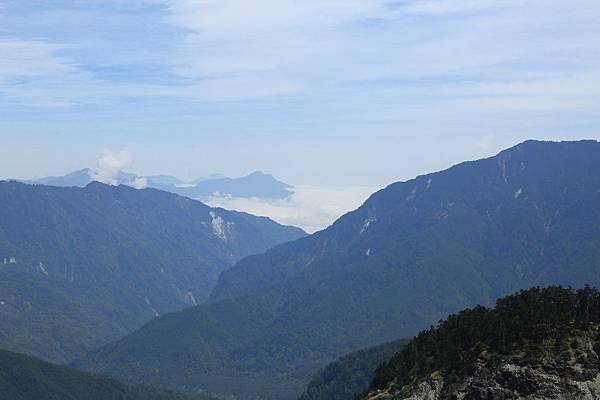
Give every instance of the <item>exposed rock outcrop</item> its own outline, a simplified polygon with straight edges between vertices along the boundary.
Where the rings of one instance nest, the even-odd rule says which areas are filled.
[[[600,360],[590,345],[588,353],[580,355],[577,359],[563,362],[547,362],[536,365],[524,365],[518,360],[506,361],[495,367],[482,360],[473,366],[474,374],[449,385],[441,374],[437,373],[422,381],[400,387],[394,381],[385,389],[370,393],[364,399],[371,400],[489,400],[544,400],[548,399],[559,400],[600,400]]]

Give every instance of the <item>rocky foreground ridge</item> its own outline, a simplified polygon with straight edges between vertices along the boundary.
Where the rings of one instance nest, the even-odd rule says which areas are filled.
[[[539,400],[545,399],[568,400],[574,399],[591,400],[600,399],[600,332],[592,314],[580,315],[597,307],[596,300],[587,301],[598,294],[593,289],[589,293],[593,295],[589,298],[580,291],[568,300],[570,290],[551,288],[524,292],[512,298],[510,307],[516,312],[511,316],[509,309],[499,310],[474,309],[460,314],[441,324],[438,328],[423,333],[410,345],[411,349],[399,353],[388,363],[381,366],[369,391],[360,399],[369,400]],[[498,333],[490,338],[467,331],[476,326],[497,323]],[[435,343],[436,335],[438,340],[454,338],[459,344],[446,355]],[[567,314],[552,316],[553,311],[562,308]],[[512,317],[512,328],[502,325]],[[518,312],[514,309],[520,300],[524,300]],[[502,343],[502,337],[507,334],[513,336]],[[569,302],[574,308],[567,312],[568,306],[563,308]],[[460,334],[467,334],[466,338],[461,339]]]
[[[387,388],[370,393],[364,399],[371,400],[390,400],[394,399],[419,400],[509,400],[540,400],[544,399],[569,400],[573,399],[592,400],[600,399],[600,371],[598,367],[599,361],[597,354],[593,351],[571,365],[563,363],[549,362],[534,366],[522,365],[516,360],[508,361],[496,367],[492,367],[483,361],[474,365],[475,373],[459,382],[448,384],[441,374],[436,374],[416,384],[411,384],[400,387],[393,381]]]

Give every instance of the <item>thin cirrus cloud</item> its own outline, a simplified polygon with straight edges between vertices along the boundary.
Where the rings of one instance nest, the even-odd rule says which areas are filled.
[[[251,2],[240,0],[147,0],[147,4],[158,7],[161,17],[150,21],[157,26],[170,26],[178,31],[159,37],[148,36],[148,41],[157,40],[169,43],[154,59],[160,77],[139,82],[135,65],[129,66],[132,84],[96,74],[96,60],[78,59],[76,50],[83,44],[67,43],[68,37],[54,36],[52,40],[0,36],[0,92],[19,101],[51,105],[70,105],[130,97],[174,97],[204,101],[232,101],[283,96],[312,96],[336,102],[347,97],[348,93],[365,97],[385,95],[391,90],[417,103],[425,98],[434,103],[445,100],[428,95],[433,87],[457,98],[472,97],[479,88],[491,85],[504,92],[519,88],[513,95],[523,96],[522,88],[529,87],[528,95],[546,91],[545,84],[556,87],[556,83],[595,73],[600,67],[600,59],[595,45],[600,38],[600,29],[596,24],[600,9],[598,2],[579,0],[568,4],[554,0],[523,2],[518,1],[426,0],[393,1],[389,0],[259,0]],[[108,2],[102,12],[103,19],[120,10],[115,2]],[[119,67],[105,60],[109,69]],[[591,94],[583,88],[580,98]]]
[[[208,94],[209,98],[263,97],[267,95],[293,95],[306,93],[310,88],[309,81],[316,78],[310,70],[315,63],[324,63],[331,54],[341,51],[343,36],[339,31],[346,24],[380,14],[383,10],[383,2],[367,0],[334,0],[318,1],[264,0],[253,2],[235,0],[231,1],[168,1],[168,15],[165,21],[188,31],[177,48],[177,60],[173,71],[183,77],[202,80],[197,89],[199,97],[204,97],[201,93]]]
[[[102,86],[99,81],[94,78],[92,74],[79,67],[75,61],[66,56],[69,50],[69,46],[61,43],[55,43],[39,39],[0,38],[0,94],[29,106],[71,106],[81,102],[91,100],[91,95],[95,92],[97,98]]]
[[[342,85],[349,82],[376,80],[409,80],[438,79],[442,81],[462,80],[467,88],[472,81],[490,80],[497,81],[499,76],[508,76],[510,81],[536,79],[548,74],[563,75],[598,66],[594,42],[600,30],[594,27],[594,15],[598,15],[600,8],[588,1],[577,2],[579,7],[551,0],[542,2],[490,1],[362,1],[358,2],[336,1],[321,2],[269,1],[247,2],[246,1],[177,1],[169,3],[167,21],[189,31],[181,44],[176,71],[185,76],[209,79],[213,77],[264,77],[266,72],[276,77],[285,77],[307,91],[315,91],[324,84]],[[576,30],[570,27],[574,20],[580,25]]]
[[[0,63],[0,78],[4,81],[28,77],[51,76],[65,75],[75,71],[75,67],[65,60],[60,57],[57,53],[65,49],[65,45],[47,43],[40,40],[0,39],[0,59],[2,59],[2,63]]]

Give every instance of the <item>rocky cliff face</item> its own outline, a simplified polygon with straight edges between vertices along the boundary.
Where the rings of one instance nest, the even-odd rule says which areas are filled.
[[[495,308],[476,307],[451,316],[436,327],[422,332],[389,360],[379,366],[369,389],[360,399],[365,400],[564,400],[578,399],[600,400],[600,290],[589,287],[577,290],[549,287],[544,289],[534,288],[498,300]]]
[[[412,384],[400,387],[393,381],[387,388],[370,393],[364,398],[368,400],[494,400],[572,400],[576,399],[587,400],[600,400],[600,359],[588,341],[587,351],[580,353],[576,359],[561,362],[553,361],[542,362],[537,365],[525,365],[518,359],[505,360],[495,367],[490,361],[480,360],[474,364],[472,375],[451,384],[447,383],[447,378],[438,373],[434,373],[428,378]]]

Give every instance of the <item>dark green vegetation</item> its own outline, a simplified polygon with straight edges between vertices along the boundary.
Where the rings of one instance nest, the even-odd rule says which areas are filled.
[[[156,190],[137,190],[124,186],[112,187],[94,182],[85,188],[61,188],[0,181],[0,347],[39,356],[54,361],[67,361],[89,350],[134,330],[157,315],[176,310],[205,301],[220,273],[242,257],[261,252],[281,242],[305,236],[300,229],[278,225],[269,219],[209,207],[199,202]]]
[[[187,395],[141,386],[123,383],[110,379],[48,363],[32,357],[6,351],[0,349],[0,400],[200,400],[205,399],[209,397]]]
[[[375,376],[375,372],[378,366],[389,359],[396,353],[403,349],[410,339],[402,339],[357,351],[344,356],[324,367],[312,378],[306,390],[299,400],[353,400],[367,389]]]
[[[576,291],[559,287],[550,287],[544,289],[534,288],[499,300],[493,310],[480,306],[451,316],[436,327],[422,332],[387,362],[378,368],[370,390],[385,389],[393,382],[399,388],[430,377],[434,372],[444,377],[447,391],[455,383],[474,373],[473,365],[478,362],[496,366],[510,357],[518,356],[520,364],[533,365],[544,361],[559,360],[570,361],[579,350],[577,338],[592,336],[596,352],[600,351],[600,333],[597,328],[600,323],[600,292],[589,287]]]
[[[371,345],[413,335],[450,314],[477,304],[490,305],[498,298],[525,288],[555,284],[576,287],[600,284],[600,145],[594,141],[552,143],[528,141],[488,159],[463,163],[444,171],[393,184],[371,196],[360,208],[340,218],[329,228],[303,239],[277,246],[264,254],[248,257],[222,274],[209,304],[161,317],[119,341],[90,354],[78,364],[88,369],[144,382],[185,387],[205,387],[213,391],[259,394],[278,399],[298,397],[314,373],[339,356]]]

